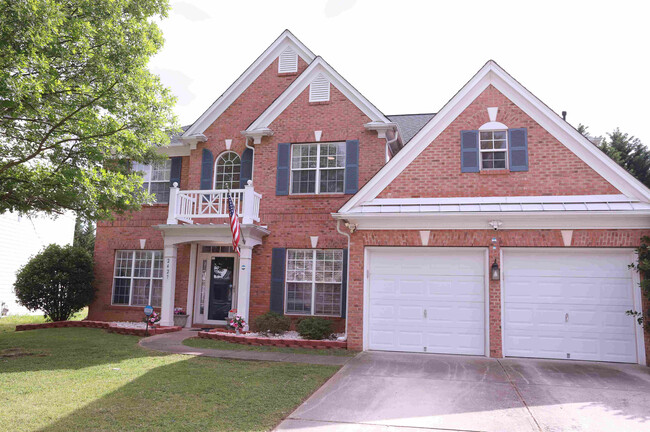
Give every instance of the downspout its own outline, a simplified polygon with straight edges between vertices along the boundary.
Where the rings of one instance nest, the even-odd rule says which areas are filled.
[[[253,180],[254,176],[253,177],[254,169],[254,163],[255,153],[255,149],[254,147],[249,145],[249,137],[245,137],[245,147],[251,149],[253,153],[251,164],[251,181]]]
[[[348,314],[349,308],[349,288],[348,290],[350,279],[349,280],[350,269],[350,245],[351,235],[345,232],[340,230],[340,224],[341,220],[337,218],[337,224],[336,228],[339,233],[347,237],[347,253],[348,255],[347,260],[346,279],[347,283],[346,290],[346,306],[345,315],[346,319],[345,328],[345,337],[347,342],[348,326],[349,318]]]
[[[386,144],[387,152],[387,158],[386,162],[390,161],[389,160],[388,154],[394,156],[394,155],[390,146],[396,142],[398,142],[397,141],[399,137],[399,131],[396,127],[394,138],[390,140],[387,140]]]

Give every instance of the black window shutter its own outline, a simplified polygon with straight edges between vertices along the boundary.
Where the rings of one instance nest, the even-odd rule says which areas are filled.
[[[348,140],[346,143],[346,155],[345,178],[345,183],[344,194],[354,194],[358,191],[359,179],[359,140]]]
[[[475,130],[465,130],[461,132],[461,172],[479,172],[479,138],[478,140],[479,133]]]
[[[347,293],[347,282],[348,282],[347,278],[348,256],[348,249],[343,249],[343,254],[342,277],[341,300],[341,317],[344,318],[346,317]]]
[[[285,276],[285,268],[286,248],[273,248],[272,251],[271,276],[270,311],[282,314],[284,313],[284,298]]]
[[[527,134],[527,128],[521,128],[519,129],[508,129],[509,153],[509,159],[510,171],[528,171],[528,167]]]
[[[290,163],[290,143],[280,143],[278,146],[277,171],[276,178],[276,195],[289,195]]]
[[[247,147],[242,154],[241,158],[240,179],[240,188],[244,188],[247,184],[248,180],[252,180],[253,154],[253,150]]]
[[[181,185],[181,177],[182,161],[182,157],[172,157],[171,160],[170,184],[170,187],[173,187],[176,182],[179,188]]]
[[[207,149],[203,149],[202,156],[201,170],[200,189],[213,189],[213,167],[214,161],[213,156],[211,151]]]

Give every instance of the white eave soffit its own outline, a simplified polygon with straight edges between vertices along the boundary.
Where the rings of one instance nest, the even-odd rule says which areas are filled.
[[[311,63],[316,57],[314,53],[310,50],[292,34],[289,30],[285,30],[237,79],[191,126],[183,135],[186,136],[198,134],[202,134],[248,87],[265,70],[285,51],[287,47],[291,47],[307,64]]]
[[[317,57],[301,75],[242,133],[245,134],[269,127],[272,122],[303,92],[307,89],[314,79],[320,74],[329,79],[330,85],[334,86],[370,118],[372,122],[391,123],[383,114],[325,61],[321,57]]]
[[[627,196],[646,202],[650,202],[650,190],[598,149],[593,144],[542,102],[493,61],[489,60],[467,83],[410,141],[407,147],[394,157],[340,209],[338,213],[345,213],[362,203],[374,199],[441,133],[491,84],[569,149],[621,192]]]

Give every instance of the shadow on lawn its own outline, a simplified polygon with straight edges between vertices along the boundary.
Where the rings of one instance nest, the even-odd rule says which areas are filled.
[[[20,351],[24,355],[16,356],[0,356],[0,374],[5,373],[51,370],[74,370],[102,364],[114,364],[127,359],[158,356],[163,354],[138,349],[134,350],[133,345],[137,343],[138,337],[107,333],[101,329],[79,328],[62,328],[58,329],[43,329],[18,332],[5,332],[0,335],[0,353],[10,353]],[[134,343],[125,343],[127,337]]]
[[[267,430],[275,425],[334,373],[335,368],[318,366],[197,358],[185,358],[151,370],[109,394],[82,407],[63,418],[39,430],[44,432],[101,430],[106,431],[129,431],[172,430],[176,431]]]

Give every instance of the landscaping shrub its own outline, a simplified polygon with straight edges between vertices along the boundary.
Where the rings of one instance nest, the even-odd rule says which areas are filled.
[[[256,318],[254,321],[255,328],[258,333],[265,335],[271,334],[276,335],[282,334],[289,330],[291,322],[290,318],[279,314],[275,312],[268,312]]]
[[[298,323],[297,328],[298,332],[303,338],[317,340],[321,340],[327,338],[331,335],[331,321],[317,317],[310,317],[302,320]]]
[[[32,311],[40,309],[45,313],[46,317],[53,321],[63,321],[90,304],[94,297],[95,291],[92,285],[93,277],[93,258],[84,248],[51,244],[38,254],[30,259],[28,263],[18,270],[14,288],[19,303]]]

